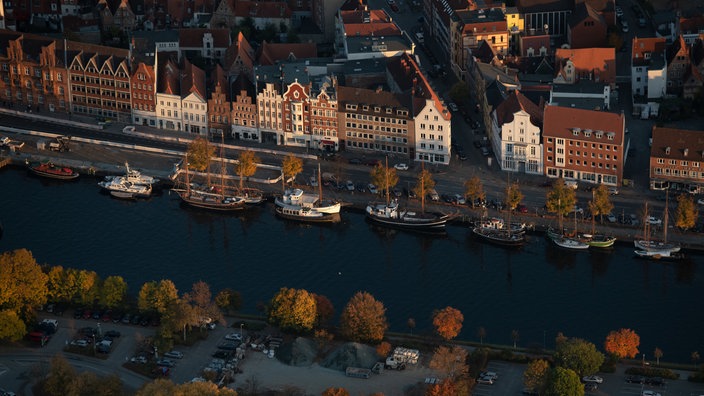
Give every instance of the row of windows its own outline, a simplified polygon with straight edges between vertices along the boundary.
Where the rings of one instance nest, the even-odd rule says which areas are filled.
[[[345,113],[345,117],[348,119],[356,119],[366,121],[371,121],[392,124],[396,124],[407,125],[407,120],[403,119],[382,117],[376,116],[370,116],[361,114],[351,113]]]
[[[432,144],[420,143],[420,149],[434,150],[436,149],[436,145],[434,144]],[[437,150],[440,151],[444,151],[444,146],[442,145],[437,145]]]
[[[430,125],[427,125],[427,129],[432,130],[430,131],[435,130],[435,127],[436,125],[432,124],[428,124]],[[424,130],[425,128],[426,130],[426,124],[422,123],[420,125],[420,129]],[[443,131],[443,125],[437,125],[437,129],[439,131]]]
[[[349,141],[346,145],[353,147],[366,149],[370,149],[392,153],[401,153],[408,154],[408,147],[401,147],[397,146],[374,143],[365,142]]]
[[[692,161],[690,165],[694,168],[699,168],[700,164],[700,163],[696,161]],[[681,166],[689,166],[689,161],[683,160],[679,162]],[[671,159],[668,161],[669,165],[677,165],[677,160]],[[662,158],[658,158],[657,161],[658,164],[664,164],[665,160]]]
[[[358,110],[358,105],[354,104],[346,104],[346,110],[351,110],[355,111]],[[400,116],[407,116],[409,111],[405,110],[400,110],[400,109],[396,111],[396,114]],[[374,109],[373,109],[375,113],[380,113],[382,108],[378,106],[374,106]],[[365,111],[370,111],[370,106],[368,105],[362,105],[362,110]],[[385,113],[388,114],[393,114],[393,109],[391,108],[385,108]]]
[[[436,136],[437,135],[431,134],[427,135],[425,133],[421,133],[420,138],[422,139],[426,139],[426,136],[430,140],[435,140]],[[443,141],[444,140],[444,136],[442,135],[438,135],[437,137],[439,141]]]
[[[614,170],[618,169],[617,165],[613,164],[605,164],[601,163],[591,162],[591,166],[588,161],[584,160],[578,160],[568,159],[568,163],[572,165],[583,166],[590,166],[593,168],[602,168]],[[565,162],[563,157],[558,157],[555,162],[558,164],[564,165]],[[553,162],[553,157],[548,155],[547,162]]]
[[[678,177],[684,177],[699,178],[704,179],[704,172],[691,171],[685,170],[674,169],[664,168],[655,168],[655,175],[670,175]]]

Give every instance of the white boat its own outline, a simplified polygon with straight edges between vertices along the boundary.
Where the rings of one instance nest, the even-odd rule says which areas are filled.
[[[369,203],[366,208],[367,218],[377,223],[388,226],[401,228],[421,230],[428,230],[444,229],[447,222],[452,216],[440,213],[420,213],[413,211],[405,210],[401,210],[397,200],[393,200],[388,203]]]
[[[297,189],[287,189],[282,196],[275,199],[275,203],[278,207],[291,206],[306,208],[322,213],[333,214],[340,214],[341,204],[338,202],[320,202],[319,195],[307,194],[301,189],[295,188]]]
[[[684,258],[684,255],[681,253],[669,250],[636,250],[635,253],[638,257],[647,259],[656,260],[678,260]]]
[[[586,243],[576,239],[565,237],[551,239],[555,244],[560,247],[573,250],[583,250],[588,249],[590,245]]]
[[[112,176],[106,176],[103,181],[111,181],[116,180],[129,182],[134,184],[143,185],[149,184],[150,185],[158,183],[159,181],[158,179],[151,176],[143,175],[138,170],[130,168],[128,163],[125,162],[126,173],[124,175]]]
[[[503,219],[494,217],[481,221],[478,225],[479,228],[488,231],[504,230],[508,230]],[[526,231],[526,223],[520,223],[512,222],[510,226],[510,230],[512,234],[524,234]]]
[[[327,213],[319,212],[312,208],[295,205],[286,205],[277,203],[275,210],[277,215],[285,219],[306,222],[319,223],[340,221],[339,213]]]
[[[126,181],[125,180],[116,178],[109,181],[102,181],[98,183],[100,187],[108,191],[112,196],[125,199],[138,198],[146,198],[150,196],[152,192],[152,186],[149,184],[138,184]]]

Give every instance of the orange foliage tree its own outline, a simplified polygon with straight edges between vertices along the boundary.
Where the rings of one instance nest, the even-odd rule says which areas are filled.
[[[448,378],[438,384],[434,384],[429,386],[426,391],[425,396],[453,396],[458,395],[458,390],[453,380]]]
[[[462,313],[458,310],[449,306],[441,310],[437,311],[436,310],[433,316],[433,324],[437,333],[444,339],[448,341],[456,337],[462,329],[462,325],[464,318]]]
[[[376,352],[378,356],[383,358],[387,357],[390,353],[392,348],[391,344],[385,341],[383,341],[378,346],[377,345]]]
[[[322,396],[348,396],[350,395],[348,391],[343,388],[339,388],[331,387],[326,389],[322,392]]]
[[[626,358],[634,358],[639,352],[638,347],[640,343],[640,337],[632,330],[623,328],[617,331],[612,331],[607,335],[604,346],[607,352],[621,359]]]

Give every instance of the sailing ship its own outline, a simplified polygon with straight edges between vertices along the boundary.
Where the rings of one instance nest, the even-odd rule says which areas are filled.
[[[383,203],[370,202],[366,208],[366,215],[369,220],[377,224],[388,227],[400,228],[421,231],[431,231],[444,230],[446,223],[454,216],[438,212],[432,213],[425,213],[424,208],[424,197],[421,197],[421,212],[410,211],[406,209],[401,209],[397,199],[391,200],[389,196],[388,169],[388,157],[386,163],[386,201]],[[423,189],[423,181],[421,177],[421,192]]]
[[[577,224],[576,211],[574,217],[574,229],[573,233],[569,235],[563,232],[561,235],[557,235],[556,231],[549,229],[547,234],[550,239],[559,247],[572,250],[586,250],[591,246],[578,238],[577,228]],[[560,222],[562,221],[562,217],[560,214]]]
[[[681,248],[679,244],[670,242],[667,242],[668,218],[669,193],[666,193],[666,201],[663,222],[663,240],[654,240],[650,238],[650,226],[648,210],[648,202],[645,205],[643,238],[636,238],[634,241],[635,248],[640,251],[651,252],[655,252],[652,254],[667,252],[674,253],[679,252]]]
[[[224,161],[221,155],[221,183],[219,187],[210,186],[195,188],[190,184],[187,154],[185,160],[185,188],[176,188],[171,190],[177,193],[184,203],[197,208],[215,211],[234,211],[243,209],[245,205],[244,199],[231,195],[225,193],[225,188],[224,184],[225,172]]]
[[[286,207],[291,206],[307,208],[317,212],[329,214],[339,214],[341,209],[341,203],[336,201],[324,200],[322,190],[322,184],[320,181],[320,166],[319,164],[318,173],[318,188],[319,190],[317,195],[307,194],[301,189],[286,189],[281,197],[275,198],[275,205],[278,207]]]
[[[579,239],[586,243],[591,247],[604,248],[612,247],[616,240],[616,237],[603,234],[599,233],[595,233],[595,217],[592,213],[592,220],[591,218],[592,225],[592,229],[590,234],[584,233],[579,234]],[[592,192],[594,202],[595,189]]]
[[[49,178],[61,180],[71,180],[75,179],[79,177],[79,173],[73,169],[69,167],[63,166],[58,166],[50,161],[39,163],[34,165],[27,163],[29,170],[33,173],[39,176]]]
[[[508,212],[508,225],[505,225],[502,219],[496,218],[491,218],[488,222],[483,221],[473,228],[472,232],[479,237],[491,243],[507,246],[519,246],[525,243],[525,224],[517,224],[511,223],[511,207]],[[507,202],[510,187],[507,184]]]

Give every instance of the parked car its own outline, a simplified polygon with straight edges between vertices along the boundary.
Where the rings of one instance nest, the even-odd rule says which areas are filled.
[[[459,111],[459,109],[457,105],[453,102],[449,102],[448,101],[447,106],[450,110],[450,111],[455,112]]]
[[[617,221],[616,216],[615,216],[611,213],[610,213],[606,215],[607,220],[611,223],[616,223]]]
[[[414,192],[412,188],[405,188],[404,186],[403,190],[404,196],[405,194],[408,198],[413,199],[417,198],[417,196],[415,192]]]
[[[642,384],[645,382],[645,378],[643,376],[637,375],[628,375],[630,376],[626,376],[625,381],[629,383],[635,383]]]
[[[218,349],[227,350],[236,350],[237,348],[240,344],[240,342],[236,341],[227,341],[229,342],[224,342],[217,346]]]
[[[399,163],[394,165],[394,168],[398,170],[402,170],[404,171],[409,169],[408,165],[404,163]]]
[[[516,208],[516,212],[521,213],[528,213],[528,208],[527,206],[523,204],[518,204]]]
[[[147,362],[147,358],[144,356],[135,356],[137,357],[133,357],[129,360],[133,363],[137,363],[146,364]]]
[[[623,20],[622,22],[621,20],[622,27],[622,31],[625,33],[629,32],[629,25],[627,21]]]
[[[356,158],[351,158],[353,159],[349,159],[348,163],[350,164],[357,165],[361,164],[363,162],[360,159]]]
[[[662,224],[662,220],[653,216],[649,216],[647,219],[647,223],[650,225],[658,225],[658,226]]]
[[[453,203],[459,205],[464,205],[466,204],[466,200],[464,196],[460,194],[455,194],[453,197]]]
[[[175,367],[175,362],[169,359],[161,359],[156,362],[157,367],[158,366],[163,367]]]
[[[431,189],[428,193],[427,195],[430,200],[437,202],[440,200],[440,196],[439,195],[435,189]]]
[[[485,156],[489,156],[490,155],[490,151],[487,147],[483,146],[480,148],[481,154]]]
[[[242,339],[242,335],[239,333],[234,332],[226,335],[225,338],[226,340],[235,341],[241,341]]]
[[[391,193],[394,197],[399,198],[402,196],[402,190],[397,187],[393,187],[391,191]]]
[[[666,382],[662,377],[650,377],[645,379],[645,383],[650,385],[657,386],[663,386],[667,383]]]
[[[366,190],[366,184],[362,183],[357,183],[356,186],[357,191],[361,192],[365,192]]]
[[[106,337],[115,338],[119,338],[121,335],[122,334],[118,331],[115,330],[111,330],[104,333]]]
[[[596,391],[598,388],[598,384],[593,382],[589,382],[584,384],[584,390],[588,392],[591,391]]]
[[[571,180],[565,180],[564,183],[565,187],[567,187],[575,190],[578,188],[578,184],[577,181]]]
[[[484,377],[479,377],[476,382],[479,384],[485,384],[492,385],[494,384],[494,380],[490,378]]]
[[[614,187],[610,187],[608,190],[609,194],[612,195],[618,195],[619,193],[619,192],[618,188]]]
[[[639,18],[638,20],[638,24],[640,28],[646,27],[647,23],[647,20],[644,18]]]
[[[644,390],[643,392],[642,390],[641,396],[661,396],[661,394],[655,391],[651,390]]]
[[[620,6],[617,6],[615,7],[616,15],[619,19],[620,18],[624,15],[623,10]]]
[[[370,193],[375,195],[378,194],[378,190],[376,186],[374,184],[370,183],[367,186],[367,188]]]
[[[354,191],[355,189],[355,184],[351,180],[347,180],[345,186],[348,191]]]
[[[173,350],[165,353],[164,352],[164,356],[170,358],[182,359],[184,355],[183,354],[182,352]]]
[[[599,376],[595,375],[589,375],[591,376],[586,376],[582,377],[582,381],[586,383],[592,382],[593,383],[602,384],[603,382],[603,378]]]

